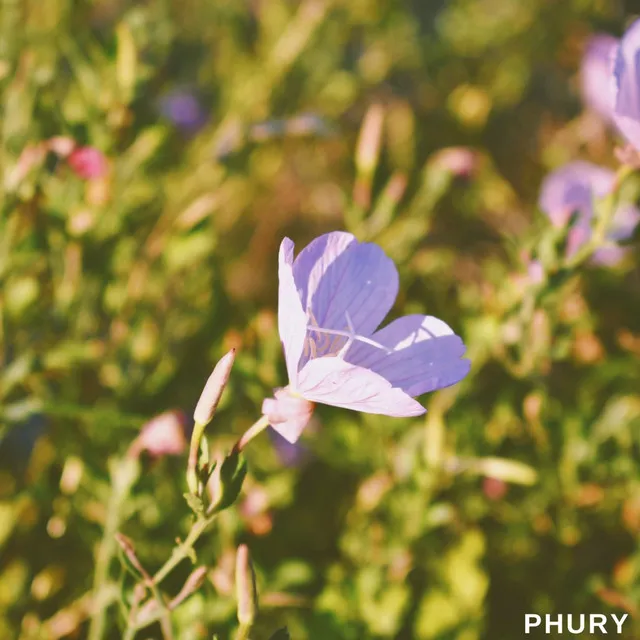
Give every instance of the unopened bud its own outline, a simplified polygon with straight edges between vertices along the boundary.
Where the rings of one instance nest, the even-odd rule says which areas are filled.
[[[231,349],[216,365],[213,371],[207,381],[196,406],[193,416],[196,424],[206,425],[212,420],[224,389],[229,379],[235,356],[235,349]]]
[[[173,610],[187,598],[194,593],[201,587],[205,580],[207,572],[207,567],[202,566],[195,569],[188,577],[179,593],[171,600],[168,606],[169,610]]]
[[[236,584],[237,614],[238,620],[241,625],[252,625],[258,612],[258,598],[255,575],[250,556],[248,547],[243,544],[238,547],[236,558]]]
[[[457,177],[464,178],[471,178],[478,168],[479,160],[477,153],[473,149],[466,147],[450,147],[439,150],[431,159],[431,162]]]
[[[363,175],[368,176],[372,174],[377,164],[380,151],[381,140],[384,115],[384,108],[379,104],[374,104],[368,110],[365,116],[361,129],[357,145],[356,156],[357,171]]]
[[[129,569],[135,574],[143,578],[145,582],[150,582],[150,578],[137,557],[133,543],[128,537],[118,532],[115,535],[115,539],[122,551],[124,559]]]

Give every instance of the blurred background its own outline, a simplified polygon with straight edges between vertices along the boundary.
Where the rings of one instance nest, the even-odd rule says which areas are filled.
[[[624,638],[639,637],[640,540],[640,274],[637,243],[615,268],[587,264],[539,287],[527,266],[530,255],[558,238],[536,205],[541,180],[551,170],[578,157],[615,169],[615,134],[581,99],[579,69],[588,40],[597,31],[620,37],[634,9],[617,0],[110,0],[3,0],[0,4],[0,563],[0,638],[86,638],[92,611],[105,609],[104,638],[121,638],[120,567],[110,541],[117,530],[132,538],[141,562],[152,571],[165,561],[192,518],[182,495],[191,412],[214,363],[231,347],[239,349],[231,381],[209,433],[214,453],[228,448],[259,416],[262,399],[287,382],[277,329],[277,250],[285,234],[301,248],[316,235],[341,228],[382,246],[399,267],[401,292],[391,316],[423,312],[442,318],[466,341],[473,371],[461,384],[420,399],[429,410],[424,418],[392,419],[321,406],[298,448],[264,433],[248,449],[249,473],[242,496],[198,547],[198,560],[210,567],[204,585],[174,613],[179,639],[229,638],[236,624],[233,573],[235,548],[245,541],[253,554],[262,606],[254,638],[265,639],[285,624],[294,640],[469,640],[522,638],[525,613],[628,613]],[[176,594],[190,570],[185,562],[166,584]],[[122,480],[122,461],[140,459],[136,478]],[[162,637],[152,626],[142,638]]]

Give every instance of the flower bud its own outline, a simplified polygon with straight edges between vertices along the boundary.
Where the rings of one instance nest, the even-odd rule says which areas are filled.
[[[252,564],[248,547],[243,544],[238,547],[236,558],[236,584],[237,614],[238,620],[241,625],[252,625],[258,612],[258,597],[254,570]]]
[[[201,566],[192,571],[192,572],[188,577],[179,593],[169,602],[168,607],[171,611],[174,609],[187,598],[198,590],[205,581],[207,573],[207,567]]]
[[[212,419],[225,387],[229,379],[231,371],[235,358],[235,349],[231,349],[216,365],[213,371],[207,381],[196,406],[193,416],[196,424],[207,425]]]

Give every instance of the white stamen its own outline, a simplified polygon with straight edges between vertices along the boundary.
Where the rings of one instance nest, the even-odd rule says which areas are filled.
[[[389,354],[392,350],[367,337],[356,334],[348,310],[345,314],[348,331],[333,329],[329,329],[318,326],[314,324],[307,327],[308,332],[314,331],[319,334],[330,335],[347,338],[347,342],[335,355],[338,357],[343,357],[353,343],[356,340],[382,350]],[[316,320],[311,311],[308,311],[310,317],[315,324]],[[324,344],[318,345],[320,352],[326,344],[326,338]],[[314,343],[313,338],[309,338],[309,342]],[[316,357],[315,352],[312,357]],[[336,340],[332,341],[335,345]]]

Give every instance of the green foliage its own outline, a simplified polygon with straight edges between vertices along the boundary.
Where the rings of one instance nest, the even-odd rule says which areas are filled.
[[[335,0],[240,2],[229,0],[61,0],[5,2],[0,13],[0,638],[122,637],[128,616],[142,611],[152,622],[137,637],[162,637],[171,625],[176,639],[232,638],[237,631],[233,560],[239,542],[249,545],[257,575],[260,609],[251,638],[334,640],[465,640],[521,637],[525,613],[632,612],[640,598],[640,395],[640,296],[637,236],[619,267],[597,268],[584,256],[564,261],[566,230],[554,229],[535,207],[539,182],[548,170],[580,156],[613,168],[614,135],[584,115],[575,87],[583,40],[594,29],[620,34],[626,20],[615,4],[593,0],[453,0],[446,2]],[[423,419],[391,419],[320,406],[304,438],[307,454],[300,466],[287,466],[265,433],[239,454],[232,445],[260,415],[261,401],[286,381],[276,319],[278,244],[286,234],[300,247],[318,234],[340,228],[381,245],[399,267],[400,295],[392,314],[427,313],[443,319],[465,339],[473,371],[461,384],[420,399],[429,410]],[[206,502],[185,494],[186,456],[132,455],[143,424],[170,408],[191,413],[214,362],[233,346],[239,349],[229,384],[207,433],[213,461],[233,450],[217,470],[224,486],[220,512],[159,586],[152,578],[190,533]],[[105,175],[86,180],[74,170],[64,143],[98,148],[108,160]],[[166,112],[173,91],[195,96],[203,112],[194,127],[180,128]],[[526,275],[528,255],[544,265],[540,282]],[[622,185],[625,198],[638,197],[637,172]],[[442,148],[473,147],[472,155],[445,155]],[[629,621],[623,637],[637,637],[640,629]]]

